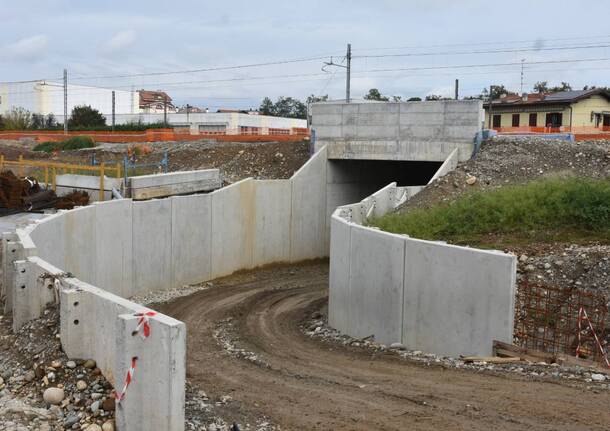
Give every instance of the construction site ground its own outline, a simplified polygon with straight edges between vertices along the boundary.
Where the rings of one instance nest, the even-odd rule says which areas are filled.
[[[328,290],[328,266],[325,261],[298,265],[270,267],[236,274],[210,283],[201,291],[163,303],[153,304],[155,308],[185,322],[187,326],[187,377],[191,391],[204,390],[206,402],[214,406],[211,414],[197,418],[190,414],[187,395],[187,416],[193,425],[215,423],[232,423],[247,424],[258,429],[310,430],[450,430],[606,430],[610,421],[608,385],[591,382],[590,373],[545,366],[535,371],[524,366],[505,368],[484,363],[465,370],[456,359],[441,359],[415,352],[419,361],[390,348],[359,340],[340,342],[341,338],[315,336],[329,331],[317,323],[325,319]]]
[[[114,165],[118,162],[122,163],[129,147],[139,146],[145,152],[150,150],[149,154],[136,156],[136,164],[160,163],[166,150],[169,158],[169,171],[177,171],[218,168],[224,180],[230,183],[249,177],[260,179],[270,179],[289,178],[309,157],[309,142],[279,142],[259,143],[217,142],[208,140],[181,142],[159,142],[136,144],[97,143],[95,148],[61,152],[56,154],[32,150],[38,143],[32,139],[0,140],[0,152],[6,159],[15,160],[21,155],[26,159],[45,159],[67,163],[90,164],[94,155],[97,162],[104,162],[109,165]],[[136,174],[155,173],[151,170],[138,172]]]

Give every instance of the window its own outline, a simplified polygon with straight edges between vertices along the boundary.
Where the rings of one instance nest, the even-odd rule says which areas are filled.
[[[512,127],[519,127],[520,119],[520,114],[513,114],[512,117]]]
[[[536,127],[537,125],[537,113],[530,113],[529,116],[529,126],[532,127]]]
[[[500,128],[501,126],[501,115],[497,114],[498,115],[493,115],[493,128]]]
[[[546,116],[546,121],[545,123],[546,127],[551,127],[555,128],[563,126],[562,125],[562,113],[559,113],[556,112],[552,113],[547,113]]]
[[[610,127],[610,115],[604,115],[603,118],[603,126],[606,127]]]

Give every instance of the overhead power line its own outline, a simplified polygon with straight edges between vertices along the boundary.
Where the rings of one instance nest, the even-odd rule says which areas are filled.
[[[421,53],[410,53],[388,54],[366,55],[358,55],[352,57],[354,58],[378,58],[401,57],[433,56],[442,55],[467,55],[482,54],[505,53],[532,52],[544,51],[565,50],[591,49],[604,48],[610,47],[610,44],[605,44],[591,45],[570,46],[538,48],[534,47],[530,48],[514,48],[506,49],[486,50],[464,51],[425,52]]]

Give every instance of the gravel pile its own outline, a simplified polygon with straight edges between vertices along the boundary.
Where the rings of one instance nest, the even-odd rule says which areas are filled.
[[[466,362],[459,358],[444,357],[429,353],[410,350],[398,342],[388,346],[375,342],[373,338],[359,339],[348,336],[328,326],[326,316],[319,312],[316,312],[300,327],[307,336],[319,339],[326,342],[363,350],[375,354],[393,354],[404,360],[420,363],[427,366],[437,366],[473,370],[479,372],[486,372],[494,374],[503,373],[509,373],[519,375],[530,379],[545,380],[552,380],[564,379],[584,384],[587,390],[610,390],[610,375],[601,373],[597,370],[576,366],[562,366],[558,364],[549,364],[542,362],[534,363],[493,364],[485,362]]]
[[[0,410],[0,430],[61,430],[66,429],[96,431],[111,431],[115,429],[114,420],[115,402],[112,385],[103,377],[94,360],[69,360],[62,351],[59,339],[59,316],[56,306],[45,310],[42,318],[30,322],[22,327],[16,335],[12,333],[10,320],[2,315],[0,319]]]
[[[549,250],[543,250],[532,256],[523,253],[519,255],[518,268],[518,280],[522,280],[554,286],[569,286],[583,290],[603,293],[610,299],[610,245],[592,245],[584,246],[571,244],[565,246],[559,245],[551,246]]]

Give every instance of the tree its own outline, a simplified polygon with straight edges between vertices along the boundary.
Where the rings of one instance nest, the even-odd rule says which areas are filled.
[[[310,104],[312,103],[328,101],[328,95],[318,96],[312,94],[306,98],[306,104]]]
[[[274,105],[271,99],[267,97],[265,97],[261,103],[261,104],[259,108],[259,112],[264,115],[270,115],[270,116],[274,115],[273,108],[274,110]]]
[[[297,99],[289,97],[280,96],[274,104],[268,97],[264,98],[259,108],[260,114],[281,117],[306,119],[307,114],[307,108],[305,104]]]
[[[106,126],[106,118],[97,110],[91,107],[92,106],[83,105],[81,106],[75,106],[72,111],[70,118],[68,122],[69,127],[87,127]]]
[[[555,86],[549,89],[550,92],[556,92],[567,91],[571,91],[572,89],[571,85],[569,83],[565,82],[561,82],[561,85],[559,86]]]
[[[53,113],[49,113],[46,117],[44,127],[47,129],[51,129],[57,127],[57,122],[55,117]]]
[[[491,87],[491,98],[495,100],[496,99],[498,99],[504,95],[512,95],[517,94],[506,89],[504,85],[494,85],[492,86]],[[489,97],[489,90],[488,88],[484,88],[481,93],[481,95],[480,95],[482,99],[488,99]]]
[[[417,101],[421,101],[423,100],[419,97],[412,97],[407,100],[409,102]]]
[[[32,117],[30,112],[24,108],[20,107],[14,107],[4,115],[3,120],[5,129],[10,130],[24,130],[30,128],[32,124]]]
[[[545,93],[549,91],[548,84],[548,82],[546,81],[539,81],[534,85],[533,90],[539,93]]]
[[[389,101],[389,99],[387,96],[383,96],[378,89],[374,88],[371,88],[368,93],[364,97],[365,100],[384,101]]]
[[[430,94],[432,95],[427,95],[425,98],[426,101],[433,101],[442,100],[442,96],[438,95]]]
[[[394,95],[393,97],[392,95],[392,101],[395,102],[400,102],[402,100],[402,96],[398,96]]]

